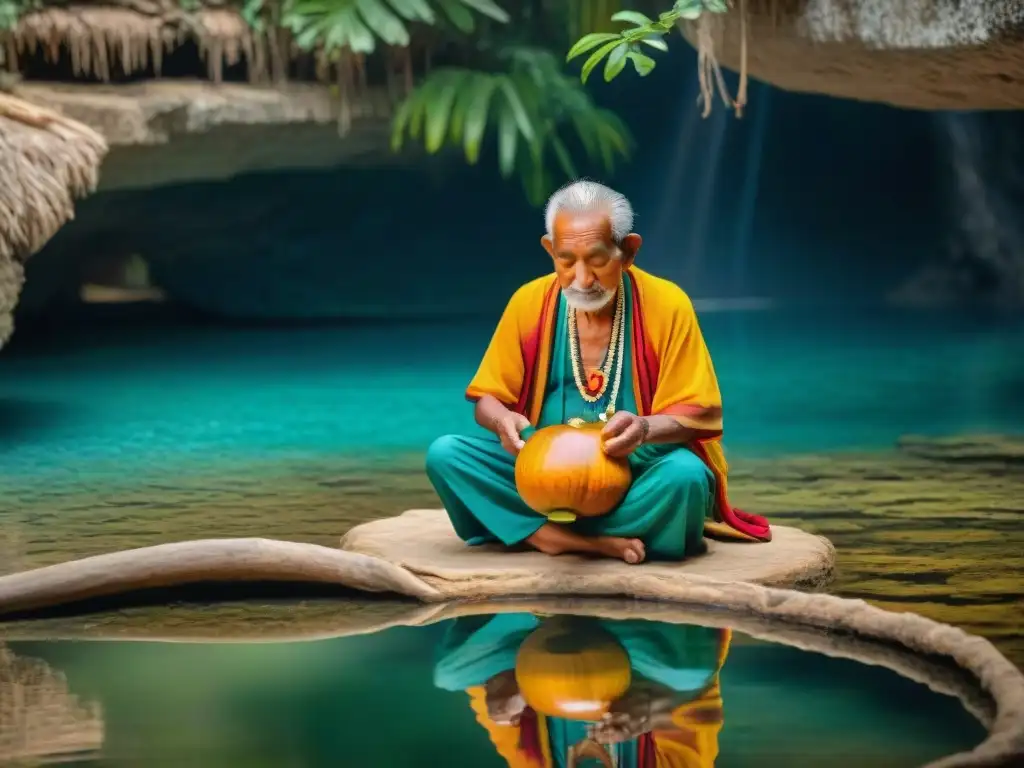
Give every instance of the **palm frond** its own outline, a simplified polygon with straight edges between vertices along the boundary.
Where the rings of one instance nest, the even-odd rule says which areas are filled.
[[[581,78],[584,83],[601,62],[605,59],[604,80],[610,81],[623,71],[627,62],[631,62],[639,75],[644,76],[650,73],[656,62],[644,51],[644,47],[665,52],[668,48],[663,38],[674,29],[680,20],[691,21],[706,13],[722,14],[729,10],[728,0],[675,0],[671,10],[661,13],[655,21],[641,12],[630,10],[619,10],[608,17],[611,22],[624,23],[630,26],[616,33],[596,25],[588,27],[594,31],[581,37],[570,49],[566,57],[567,62],[590,51],[581,69]]]
[[[509,20],[508,14],[492,0],[286,0],[281,23],[293,33],[297,45],[304,50],[318,49],[328,54],[343,50],[356,54],[371,54],[380,42],[397,47],[407,47],[410,42],[409,23],[437,24],[442,17],[463,32],[473,32],[478,14],[503,23]],[[263,0],[247,0],[247,5],[259,8]]]
[[[556,58],[546,52],[523,47],[504,51],[505,71],[489,72],[449,67],[432,71],[400,107],[392,125],[392,148],[400,151],[408,138],[423,144],[429,153],[437,153],[444,147],[460,147],[470,165],[478,162],[485,139],[491,135],[496,143],[498,169],[506,179],[518,173],[531,202],[541,203],[557,181],[549,169],[557,168],[559,177],[575,178],[578,163],[566,141],[572,135],[590,161],[599,163],[606,172],[612,172],[619,161],[628,157],[632,148],[629,130],[612,112],[597,107],[577,80],[564,74]]]

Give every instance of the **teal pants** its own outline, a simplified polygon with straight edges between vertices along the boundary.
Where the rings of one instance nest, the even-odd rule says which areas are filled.
[[[683,446],[644,445],[629,457],[634,481],[622,503],[608,515],[578,520],[569,527],[580,535],[637,538],[644,542],[648,559],[680,560],[703,551],[703,525],[713,502],[714,477],[700,458]],[[497,438],[447,435],[434,440],[427,453],[426,472],[450,518],[457,535],[471,545],[498,542],[508,546],[519,544],[533,534],[546,522],[546,518],[527,507],[516,491],[514,476],[515,459],[502,448]]]

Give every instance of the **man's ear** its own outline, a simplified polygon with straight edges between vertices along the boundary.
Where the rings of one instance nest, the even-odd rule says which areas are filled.
[[[553,258],[554,256],[554,248],[552,238],[546,234],[541,237],[541,245],[549,255]]]
[[[619,246],[622,253],[622,262],[626,268],[632,265],[642,244],[642,239],[640,235],[636,233],[630,233],[623,238]]]

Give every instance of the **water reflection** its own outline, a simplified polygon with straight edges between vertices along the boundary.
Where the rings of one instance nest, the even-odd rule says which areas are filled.
[[[724,721],[718,677],[729,649],[730,631],[696,626],[679,626],[636,620],[613,621],[596,618],[565,616],[537,617],[527,613],[459,618],[449,629],[441,643],[434,684],[445,690],[467,692],[472,709],[499,754],[511,767],[604,765],[609,768],[712,768],[718,753],[718,736]]]
[[[650,620],[661,611],[609,600],[590,618],[520,612],[466,616],[478,606],[454,605],[444,612],[409,605],[382,622],[393,626],[381,632],[383,603],[362,606],[334,601],[264,605],[255,602],[152,609],[62,620],[11,624],[0,652],[0,765],[74,761],[97,768],[131,765],[278,767],[345,765],[419,768],[456,762],[476,768],[599,768],[770,768],[803,764],[909,768],[978,745],[985,731],[959,703],[877,665],[806,651],[728,630]],[[54,635],[100,638],[102,642],[53,640]]]
[[[0,764],[31,764],[39,762],[60,762],[91,757],[101,748],[104,738],[104,724],[101,708],[95,702],[83,702],[69,691],[65,677],[40,660],[18,656],[0,644]]]

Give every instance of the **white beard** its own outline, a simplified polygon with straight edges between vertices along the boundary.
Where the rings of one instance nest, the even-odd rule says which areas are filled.
[[[594,290],[586,291],[579,288],[574,285],[568,289],[564,290],[563,294],[569,307],[580,312],[597,312],[605,308],[615,298],[616,292],[605,289],[595,283],[600,292]]]

